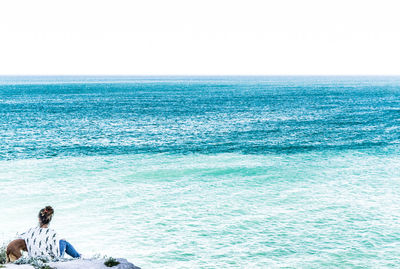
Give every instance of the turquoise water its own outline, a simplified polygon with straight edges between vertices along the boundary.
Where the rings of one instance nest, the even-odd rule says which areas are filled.
[[[87,77],[31,78],[2,77],[0,88],[0,196],[2,207],[0,226],[0,241],[4,241],[34,225],[37,210],[50,203],[57,211],[52,226],[86,255],[97,253],[125,257],[143,268],[207,268],[246,267],[251,268],[400,267],[400,132],[400,78],[308,77],[176,78]]]

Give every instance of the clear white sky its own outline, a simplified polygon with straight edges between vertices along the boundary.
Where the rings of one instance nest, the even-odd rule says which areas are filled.
[[[101,0],[20,0],[0,0],[0,74],[38,74],[42,75],[63,74],[96,74],[159,75],[185,74],[210,75],[240,74],[245,75],[303,74],[357,74],[400,75],[400,1],[337,0],[333,1],[315,0],[236,1],[232,0],[143,0],[139,1]]]

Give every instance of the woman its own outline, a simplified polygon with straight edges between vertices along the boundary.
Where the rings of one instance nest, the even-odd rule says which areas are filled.
[[[37,227],[29,229],[27,232],[23,233],[20,237],[25,240],[29,256],[31,257],[44,256],[49,256],[52,258],[63,257],[65,253],[76,259],[82,256],[75,250],[73,246],[64,239],[59,240],[57,234],[54,230],[49,228],[49,225],[52,219],[54,212],[53,208],[51,206],[47,206],[40,210],[38,216],[39,220],[39,224]]]

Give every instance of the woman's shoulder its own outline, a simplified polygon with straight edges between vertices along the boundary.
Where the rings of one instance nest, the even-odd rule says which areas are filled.
[[[32,227],[30,228],[21,234],[19,234],[18,238],[20,239],[24,239],[33,237],[35,235],[36,231],[36,228],[38,227]]]
[[[39,227],[34,227],[30,229],[25,233],[35,235],[48,234],[56,234],[56,231],[54,229],[50,228],[42,228],[38,226]]]
[[[48,233],[54,234],[57,232],[52,228],[40,228],[40,229],[43,233],[50,234]]]
[[[40,227],[35,226],[37,227],[32,227],[27,230],[26,233],[29,234],[33,233]]]

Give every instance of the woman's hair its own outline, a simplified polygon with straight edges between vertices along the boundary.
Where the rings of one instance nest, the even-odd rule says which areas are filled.
[[[41,224],[44,225],[49,224],[52,219],[54,212],[53,208],[50,206],[46,206],[46,207],[40,210],[38,216]]]

